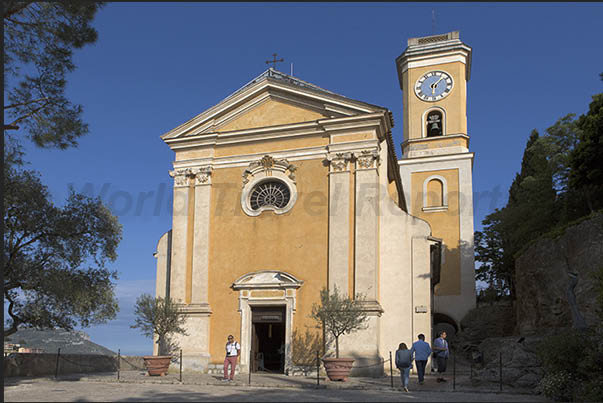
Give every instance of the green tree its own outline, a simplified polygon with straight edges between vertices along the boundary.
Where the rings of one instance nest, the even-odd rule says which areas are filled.
[[[130,326],[132,328],[139,328],[145,337],[153,338],[157,334],[158,355],[173,355],[179,346],[173,339],[173,335],[178,334],[186,335],[186,331],[184,325],[187,319],[187,315],[183,314],[180,310],[177,303],[169,297],[165,299],[161,297],[154,298],[148,294],[143,294],[137,298],[135,309],[135,324]]]
[[[502,209],[497,209],[492,213],[485,217],[482,222],[483,226],[483,231],[475,231],[475,250],[476,260],[481,263],[476,269],[476,279],[484,282],[489,285],[489,289],[496,290],[498,296],[508,294],[515,296],[514,277],[514,262],[511,248],[509,246],[509,232],[504,227],[504,208]]]
[[[556,192],[561,193],[567,191],[569,176],[571,170],[570,157],[573,151],[578,144],[581,131],[575,118],[575,114],[571,113],[557,120],[553,125],[546,129],[546,134],[538,139],[544,149],[552,173]]]
[[[588,211],[584,211],[584,215],[599,209],[603,207],[603,93],[593,95],[593,100],[589,106],[589,111],[578,119],[577,125],[581,131],[580,136],[580,141],[571,155],[570,159],[571,171],[569,175],[569,187],[585,200],[588,206]]]
[[[331,294],[328,289],[323,288],[320,293],[320,304],[313,304],[312,311],[310,317],[317,321],[335,340],[336,348],[336,358],[339,358],[339,337],[344,334],[348,334],[364,328],[368,318],[366,312],[363,308],[364,299],[362,295],[358,294],[354,300],[341,294],[336,286]]]
[[[83,109],[81,105],[73,104],[65,97],[66,75],[75,69],[72,58],[73,50],[95,42],[97,38],[97,32],[90,24],[101,4],[97,2],[73,1],[39,2],[6,0],[3,9],[4,33],[4,52],[5,122],[11,122],[4,126],[5,131],[23,129],[28,137],[39,147],[57,147],[61,149],[77,145],[77,139],[88,132],[88,126],[82,119]]]
[[[553,174],[546,150],[541,141],[538,133],[535,129],[531,134],[525,149],[519,175],[515,179],[509,191],[509,200],[503,215],[505,223],[504,227],[509,233],[509,244],[514,254],[518,251],[529,241],[551,229],[557,223],[556,205],[556,192],[554,187]]]
[[[50,199],[49,193],[36,172],[4,167],[4,299],[8,303],[9,327],[5,329],[5,336],[15,333],[20,325],[47,328],[58,327],[71,329],[78,323],[84,327],[114,318],[118,309],[112,281],[117,278],[116,272],[109,270],[105,265],[117,257],[116,249],[121,238],[121,226],[117,220],[98,198],[93,199],[71,191],[63,207],[55,206]]]
[[[476,277],[498,290],[500,294],[510,294],[511,298],[515,298],[515,269],[514,265],[515,255],[527,242],[549,230],[557,222],[555,208],[556,194],[553,184],[553,174],[547,158],[546,147],[539,139],[539,133],[533,129],[527,142],[523,155],[520,172],[516,176],[509,189],[509,195],[507,204],[504,208],[496,210],[485,218],[482,223],[485,229],[475,232],[475,246],[476,260],[481,263],[476,272]]]

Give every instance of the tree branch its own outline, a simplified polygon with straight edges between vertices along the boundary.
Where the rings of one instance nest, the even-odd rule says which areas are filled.
[[[14,302],[10,296],[7,289],[5,287],[4,293],[4,297],[9,301],[9,305],[7,311],[10,316],[11,316],[12,320],[12,325],[9,329],[4,329],[4,336],[5,338],[17,332],[19,324],[23,323],[21,319],[13,312]]]
[[[20,117],[9,124],[10,125],[14,125],[19,122],[33,115],[46,107],[52,103],[48,101],[43,105],[41,107],[37,108],[26,114]]]
[[[5,20],[10,22],[14,24],[27,26],[28,27],[36,27],[39,25],[22,21],[15,20],[11,18],[7,17],[4,17]]]
[[[19,106],[23,106],[28,105],[33,103],[37,103],[43,101],[48,101],[49,99],[49,97],[44,97],[38,99],[26,102],[19,103],[13,104],[6,106],[4,106],[4,110],[14,108]]]

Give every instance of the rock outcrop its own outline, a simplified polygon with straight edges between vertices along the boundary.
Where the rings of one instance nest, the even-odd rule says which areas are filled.
[[[526,337],[515,336],[511,337],[488,338],[479,345],[478,349],[483,356],[483,360],[485,364],[484,368],[477,370],[476,379],[493,382],[499,382],[500,376],[500,360],[502,357],[502,378],[503,384],[510,385],[522,388],[533,388],[538,385],[543,375],[541,364],[537,356],[536,351],[538,344],[542,339],[540,336],[528,336]]]
[[[592,279],[593,272],[603,266],[603,214],[600,213],[592,217],[566,229],[561,235],[554,238],[543,238],[528,247],[516,260],[516,286],[517,296],[516,305],[517,331],[522,335],[539,333],[544,334],[553,333],[554,329],[571,326],[574,321],[568,299],[568,289],[571,279],[571,273],[577,274],[578,283],[574,290],[578,310],[589,326],[597,322],[596,309],[596,293]]]
[[[502,301],[490,303],[481,303],[467,314],[461,321],[461,330],[457,335],[456,343],[462,352],[468,353],[477,349],[478,345],[488,338],[510,336],[514,334],[515,326],[515,311],[513,306],[510,301]]]

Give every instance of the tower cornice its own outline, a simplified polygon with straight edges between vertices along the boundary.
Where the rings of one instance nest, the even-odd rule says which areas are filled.
[[[401,55],[396,58],[396,63],[400,87],[404,92],[402,74],[410,68],[435,64],[440,64],[447,61],[460,61],[466,65],[465,75],[468,82],[470,78],[472,49],[461,41],[458,30],[446,34],[429,36],[428,37],[412,38],[408,40],[408,46]]]

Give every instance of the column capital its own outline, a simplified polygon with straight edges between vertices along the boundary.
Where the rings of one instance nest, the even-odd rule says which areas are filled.
[[[375,149],[367,149],[365,150],[355,151],[354,155],[356,163],[356,169],[368,169],[377,168],[380,163],[380,159],[379,152]]]
[[[169,171],[169,175],[174,178],[175,183],[175,187],[184,187],[189,185],[189,178],[195,179],[195,186],[211,184],[211,174],[213,170],[213,166],[204,166],[202,167],[174,169],[176,170]]]
[[[331,173],[338,172],[349,171],[350,167],[349,166],[350,162],[354,160],[354,154],[350,152],[338,152],[334,153],[328,153],[326,160],[329,164]]]

